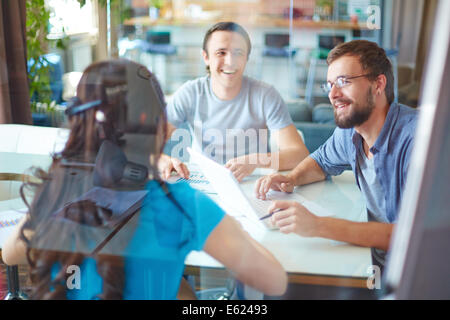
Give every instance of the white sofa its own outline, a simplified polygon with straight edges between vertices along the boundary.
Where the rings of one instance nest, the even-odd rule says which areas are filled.
[[[46,170],[50,166],[52,159],[51,154],[62,150],[68,137],[68,129],[41,127],[26,125],[4,124],[0,124],[0,248],[12,230],[14,225],[22,218],[24,212],[26,212],[26,206],[20,195],[20,187],[22,184],[22,179],[30,167],[36,166]],[[27,193],[27,198],[31,199],[32,195]]]
[[[47,170],[52,160],[51,154],[62,150],[68,137],[68,130],[64,129],[32,126],[28,125],[0,124],[0,250],[2,245],[26,211],[26,207],[20,195],[20,187],[22,183],[21,178],[31,166],[37,166]],[[8,284],[14,288],[18,288],[19,284],[15,282],[18,277],[18,271],[17,267],[7,267]],[[9,292],[8,298],[21,298],[21,292]]]
[[[26,174],[28,169],[33,166],[37,166],[47,170],[52,160],[51,154],[62,150],[68,137],[68,129],[43,127],[27,125],[5,124],[0,124],[0,211],[9,209],[3,202],[20,198],[19,189],[22,181],[12,181],[8,177],[18,178],[22,174]]]

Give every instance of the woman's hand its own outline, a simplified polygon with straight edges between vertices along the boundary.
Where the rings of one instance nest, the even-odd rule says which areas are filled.
[[[173,171],[174,171],[179,174],[182,178],[186,179],[190,179],[189,178],[190,173],[186,165],[178,159],[170,157],[170,156],[163,154],[161,154],[161,155],[158,162],[158,169],[161,174],[162,178],[167,180],[170,176],[172,172]]]

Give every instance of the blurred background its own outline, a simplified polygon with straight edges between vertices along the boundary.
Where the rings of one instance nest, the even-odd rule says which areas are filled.
[[[327,97],[319,87],[326,79],[326,55],[336,44],[356,39],[365,39],[376,42],[385,49],[393,63],[396,82],[396,99],[400,102],[414,107],[418,105],[419,90],[436,9],[437,1],[411,0],[219,0],[27,0],[27,21],[36,21],[28,24],[27,37],[29,70],[38,62],[33,70],[39,77],[31,76],[34,84],[30,87],[32,100],[33,122],[38,125],[59,126],[64,119],[61,112],[53,112],[50,117],[43,115],[49,107],[53,110],[64,110],[65,101],[72,97],[82,71],[92,62],[112,57],[125,57],[143,64],[156,74],[168,99],[184,82],[207,74],[200,54],[204,33],[215,23],[221,21],[233,21],[243,25],[250,34],[253,48],[246,70],[247,75],[271,84],[278,90],[288,105],[291,115],[297,126],[307,137],[308,148],[313,151],[331,134],[335,126],[331,108]],[[40,44],[39,51],[29,47],[36,42]]]

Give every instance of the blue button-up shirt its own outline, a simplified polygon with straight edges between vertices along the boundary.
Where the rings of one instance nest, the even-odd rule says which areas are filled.
[[[390,107],[383,127],[374,145],[370,150],[374,157],[374,163],[375,171],[384,192],[384,196],[386,203],[385,222],[390,223],[396,222],[407,175],[417,121],[418,111],[409,107],[394,103]],[[361,145],[362,139],[361,135],[353,128],[347,129],[336,128],[332,136],[316,151],[311,156],[318,164],[327,176],[340,174],[351,166],[356,178],[357,185],[360,187],[358,173],[356,169],[357,159],[357,148]]]

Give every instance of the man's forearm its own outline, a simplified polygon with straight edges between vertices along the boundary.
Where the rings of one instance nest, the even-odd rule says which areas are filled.
[[[251,162],[252,156],[257,159],[257,166],[261,168],[271,168],[277,171],[291,170],[309,155],[307,149],[303,150],[299,150],[298,148],[288,148],[290,149],[281,150],[277,152],[269,153],[265,154],[257,154],[249,155],[249,159]]]
[[[313,158],[307,157],[296,166],[287,176],[293,179],[295,185],[297,186],[304,185],[324,180],[327,177],[321,168]]]
[[[394,225],[376,222],[366,222],[368,223],[354,222],[341,219],[326,217],[319,217],[317,227],[315,234],[318,237],[326,238],[349,243],[365,247],[372,247],[387,251],[389,247],[392,232]]]
[[[290,148],[282,150],[279,151],[277,156],[279,160],[278,169],[280,171],[286,170],[290,170],[294,168],[306,158],[309,154],[309,153],[305,146],[304,148]]]

